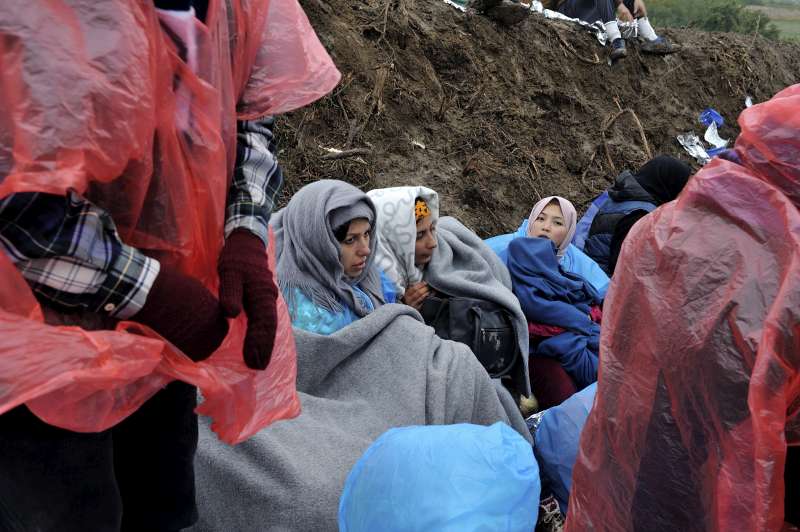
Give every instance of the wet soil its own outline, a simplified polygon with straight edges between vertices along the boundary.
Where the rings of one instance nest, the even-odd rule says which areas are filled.
[[[726,119],[720,135],[733,139],[738,132],[735,121],[749,95],[758,103],[800,79],[800,46],[746,35],[708,33],[689,30],[669,30],[662,33],[683,47],[681,54],[649,57],[630,45],[628,58],[609,66],[605,52],[593,35],[568,23],[548,20],[536,15],[509,29],[477,14],[466,14],[438,0],[302,0],[302,4],[321,39],[344,76],[340,84],[328,97],[279,119],[280,158],[287,178],[283,201],[306,182],[324,178],[344,179],[364,189],[401,185],[426,185],[441,193],[443,214],[455,215],[483,237],[515,228],[539,197],[558,194],[571,199],[580,211],[625,168],[635,168],[659,153],[673,154],[697,166],[676,141],[676,135],[692,130],[702,137],[703,128],[696,117],[707,107],[715,107]]]

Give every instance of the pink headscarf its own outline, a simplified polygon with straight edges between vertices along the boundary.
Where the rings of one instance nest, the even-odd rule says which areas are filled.
[[[527,237],[533,236],[534,224],[535,220],[548,204],[554,201],[558,202],[563,215],[564,220],[568,230],[563,242],[559,245],[557,255],[559,257],[563,256],[571,242],[576,230],[577,218],[577,213],[575,208],[569,200],[558,196],[551,196],[543,199],[536,203],[533,208],[529,217],[529,224],[527,230]]]

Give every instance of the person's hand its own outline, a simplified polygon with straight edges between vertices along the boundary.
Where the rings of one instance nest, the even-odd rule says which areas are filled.
[[[162,263],[160,271],[148,293],[144,306],[130,319],[148,326],[173,344],[194,361],[200,361],[210,356],[221,344],[228,332],[228,324],[216,297],[196,279],[186,275]]]
[[[633,16],[624,3],[620,3],[617,7],[617,17],[620,21],[627,22],[631,22],[634,20]]]
[[[218,262],[218,269],[220,280],[220,302],[225,316],[232,318],[238,316],[243,308],[248,320],[243,353],[245,364],[252,369],[264,370],[269,363],[274,345],[277,323],[277,311],[276,307],[278,292],[272,277],[264,244],[256,235],[245,229],[236,229],[227,238]]]
[[[419,310],[421,309],[423,301],[427,298],[430,293],[430,289],[426,282],[419,282],[408,287],[401,299],[405,304]]]
[[[646,17],[647,15],[646,8],[643,0],[634,0],[634,10],[633,15],[637,18]]]

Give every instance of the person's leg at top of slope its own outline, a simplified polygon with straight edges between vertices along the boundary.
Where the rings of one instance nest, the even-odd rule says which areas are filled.
[[[637,21],[638,33],[642,52],[646,53],[666,55],[679,51],[679,47],[673,44],[664,37],[658,36],[650,23],[645,5],[644,0],[614,0],[617,5],[617,17],[620,21],[627,22]]]
[[[599,21],[603,24],[608,37],[610,49],[609,57],[613,61],[624,58],[627,54],[625,42],[620,31],[615,12],[615,6],[618,0],[544,0],[543,4],[545,8],[557,11],[565,16],[582,20],[589,23],[594,23]]]

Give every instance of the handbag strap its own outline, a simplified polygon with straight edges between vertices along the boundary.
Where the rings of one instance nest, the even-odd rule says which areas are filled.
[[[438,322],[441,317],[449,308],[449,302],[450,304],[449,298],[441,298],[441,300],[434,319],[434,323]]]
[[[449,308],[449,298],[429,297],[427,302],[431,302],[436,303],[438,299],[438,305],[435,312],[430,320],[425,320],[428,324],[435,327],[435,326],[439,321],[445,313]],[[426,314],[430,315],[430,312],[426,312]],[[423,320],[427,317],[423,315]]]

